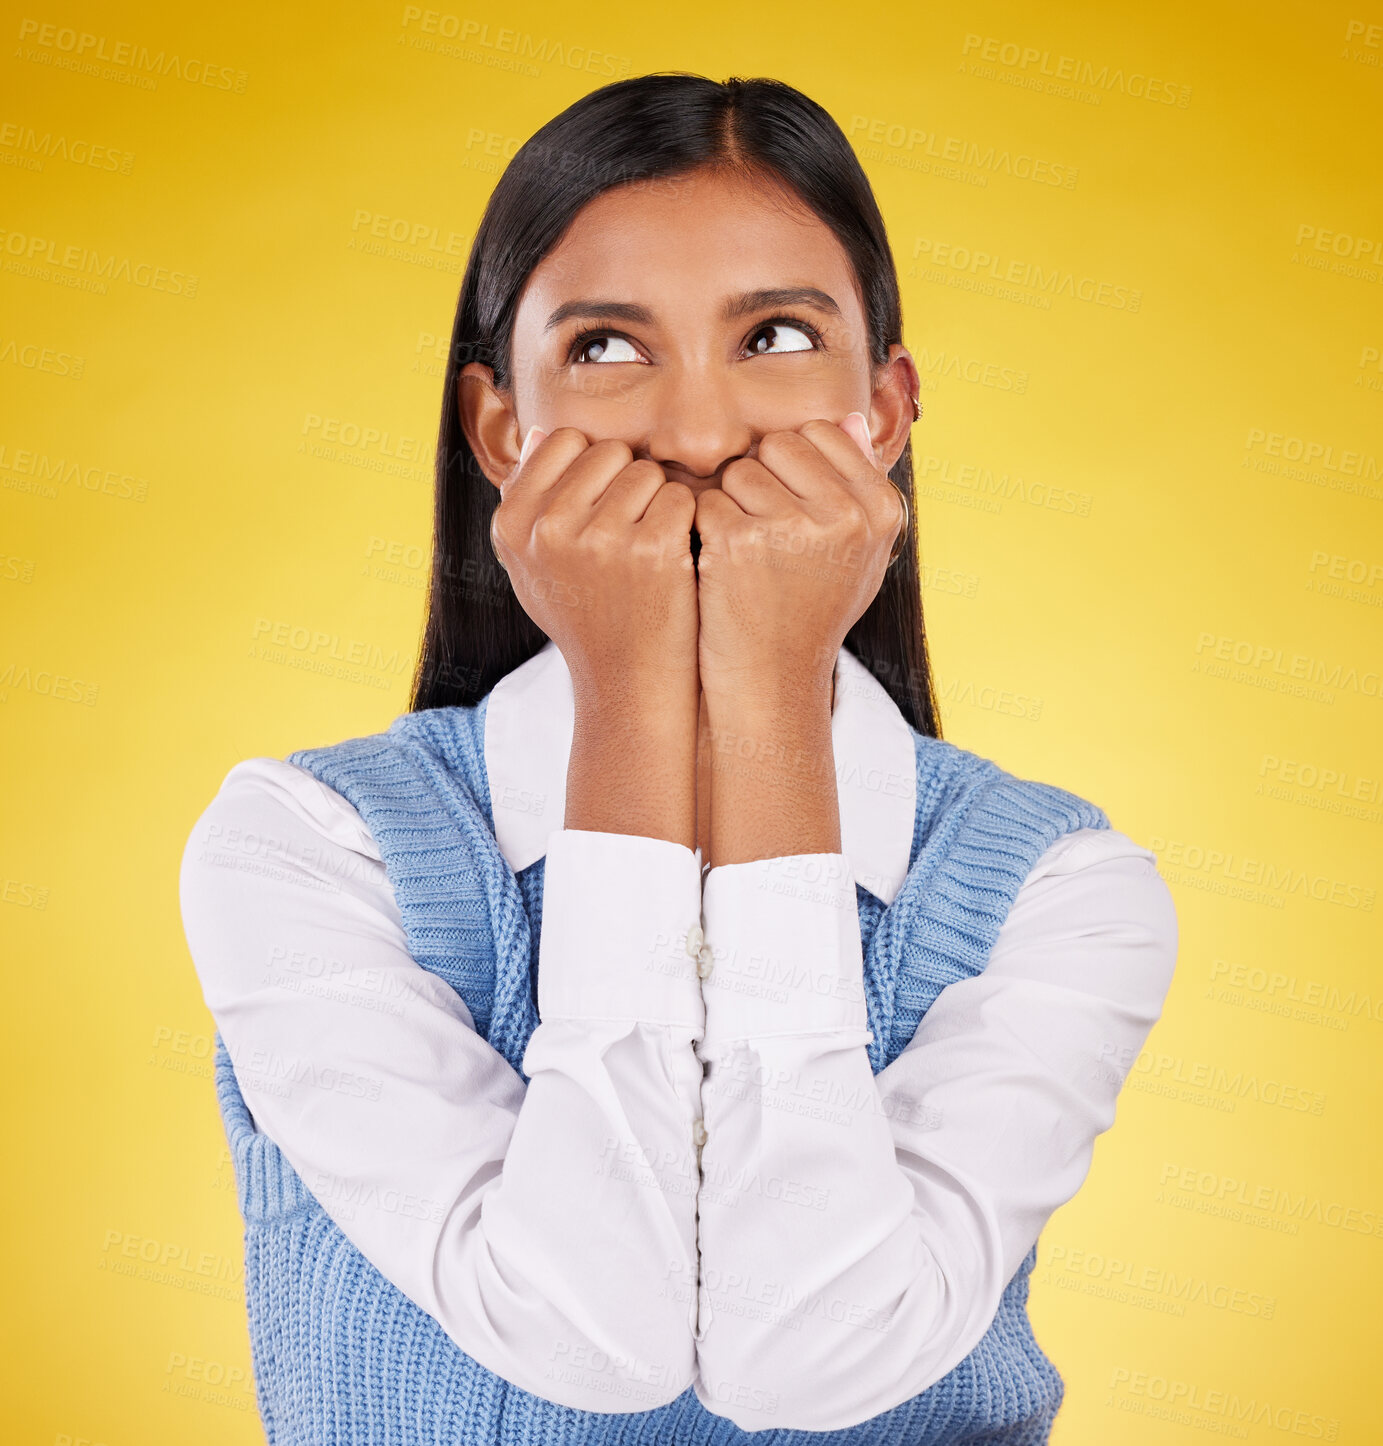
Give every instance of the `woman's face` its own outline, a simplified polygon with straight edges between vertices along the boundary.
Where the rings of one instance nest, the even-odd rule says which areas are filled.
[[[606,191],[581,210],[558,246],[534,269],[519,299],[513,331],[510,387],[496,391],[489,368],[475,362],[462,367],[458,398],[465,430],[481,466],[496,485],[511,472],[528,427],[576,427],[592,441],[616,437],[696,492],[719,485],[721,469],[732,460],[754,454],[765,431],[796,428],[814,417],[839,422],[852,410],[866,414],[880,465],[891,468],[906,443],[918,382],[911,355],[894,345],[887,365],[875,371],[869,361],[863,308],[848,256],[828,227],[796,199],[760,182],[704,170]]]

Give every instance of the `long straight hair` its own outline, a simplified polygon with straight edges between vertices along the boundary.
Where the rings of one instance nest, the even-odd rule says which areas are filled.
[[[619,185],[662,185],[701,167],[729,167],[786,186],[832,230],[850,259],[863,297],[870,359],[882,366],[891,345],[902,342],[901,305],[896,271],[884,224],[867,178],[842,131],[826,110],[790,85],[768,78],[714,80],[681,71],[648,74],[606,85],[582,97],[542,127],[517,151],[494,188],[475,237],[463,277],[446,370],[435,476],[434,547],[423,642],[413,682],[410,711],[476,704],[500,679],[542,649],[548,638],[526,614],[490,547],[490,522],[500,495],[480,469],[460,424],[457,383],[461,367],[474,360],[492,368],[497,387],[510,385],[513,314],[528,278],[590,200]],[[941,737],[923,623],[915,517],[910,505],[907,543],[872,602],[846,635],[845,644],[886,689],[912,727],[928,737]],[[888,475],[911,502],[913,482],[910,441]]]

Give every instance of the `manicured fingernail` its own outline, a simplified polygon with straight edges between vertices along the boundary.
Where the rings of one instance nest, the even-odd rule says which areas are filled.
[[[847,429],[860,447],[866,459],[873,462],[874,455],[868,420],[862,412],[854,411],[847,415],[841,426],[852,423]]]
[[[519,460],[520,466],[524,463],[533,450],[547,435],[540,427],[535,424],[529,428],[522,445]]]

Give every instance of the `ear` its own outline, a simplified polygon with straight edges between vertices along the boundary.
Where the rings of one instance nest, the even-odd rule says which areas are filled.
[[[876,372],[868,416],[871,438],[880,456],[882,466],[887,472],[896,464],[907,443],[914,420],[913,398],[920,395],[920,379],[910,352],[901,343],[890,346],[888,361]]]
[[[517,465],[521,443],[517,421],[510,393],[495,386],[491,367],[477,362],[469,362],[462,367],[457,378],[457,403],[462,429],[480,468],[488,480],[498,488]]]

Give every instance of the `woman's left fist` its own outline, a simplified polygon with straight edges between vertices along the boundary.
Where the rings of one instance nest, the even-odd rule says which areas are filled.
[[[865,417],[856,411],[841,424],[813,418],[796,429],[764,433],[754,457],[739,458],[724,467],[721,486],[698,494],[694,523],[700,538],[698,584],[700,680],[709,703],[763,702],[775,707],[799,698],[805,705],[819,688],[828,700],[835,661],[846,634],[876,596],[907,513],[901,496],[875,458]]]

